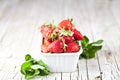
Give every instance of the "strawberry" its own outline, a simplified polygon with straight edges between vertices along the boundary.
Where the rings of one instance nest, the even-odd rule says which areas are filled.
[[[66,50],[66,52],[77,52],[81,49],[80,48],[78,44],[74,42],[69,42],[71,43],[68,43]]]
[[[60,29],[65,28],[67,30],[72,30],[73,29],[73,25],[71,21],[68,19],[66,20],[64,20],[60,22],[58,26]]]
[[[53,28],[48,25],[42,25],[40,30],[44,38],[48,38],[49,35],[53,32]]]
[[[69,44],[67,43],[72,42],[72,36],[67,36],[63,35],[58,38],[62,40],[63,39],[64,39],[66,44]]]
[[[48,44],[47,50],[50,52],[60,53],[64,51],[63,46],[62,40],[57,40],[53,41],[49,46]]]
[[[71,30],[73,31],[73,37],[77,40],[82,40],[83,38],[82,34],[80,33],[81,32],[76,29]]]
[[[83,38],[83,37],[81,33],[79,32],[81,31],[79,31],[73,27],[72,20],[67,19],[62,21],[57,25],[59,26],[55,28],[55,25],[51,24],[42,25],[40,30],[42,34],[43,38],[42,44],[41,47],[41,51],[45,53],[50,52],[55,53],[70,52],[78,52],[80,49],[79,45],[75,42],[73,41],[82,40]]]
[[[48,52],[47,47],[47,46],[42,44],[41,46],[41,50],[43,53],[47,53]]]

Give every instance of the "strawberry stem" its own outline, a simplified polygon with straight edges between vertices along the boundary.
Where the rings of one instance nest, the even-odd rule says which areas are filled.
[[[69,30],[65,30],[64,28],[60,30],[59,29],[60,36],[63,35],[68,36],[72,36],[73,34],[73,32]]]
[[[66,49],[67,45],[65,43],[65,39],[62,38],[63,46],[64,52],[66,52]]]

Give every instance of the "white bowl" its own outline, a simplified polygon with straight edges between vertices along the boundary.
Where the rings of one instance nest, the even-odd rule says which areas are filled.
[[[72,72],[76,70],[77,64],[79,57],[80,54],[82,50],[78,51],[80,52],[70,53],[57,53],[51,54],[41,53],[43,57],[43,61],[47,64],[51,72]]]

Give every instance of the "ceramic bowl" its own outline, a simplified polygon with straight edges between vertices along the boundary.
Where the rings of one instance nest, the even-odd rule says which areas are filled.
[[[76,70],[78,59],[79,61],[79,57],[82,51],[81,49],[79,52],[71,53],[56,53],[52,54],[48,53],[47,54],[45,53],[41,53],[43,57],[43,61],[47,64],[51,72],[72,72]]]

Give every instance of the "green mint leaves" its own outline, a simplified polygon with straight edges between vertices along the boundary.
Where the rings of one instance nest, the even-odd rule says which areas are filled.
[[[50,72],[50,70],[49,70],[47,65],[41,60],[37,61],[34,59],[28,54],[25,56],[25,61],[21,66],[21,72],[25,77],[25,79],[29,79],[39,75],[44,76],[44,75],[48,75]]]
[[[84,38],[81,42],[81,44],[83,51],[79,58],[83,58],[87,59],[94,58],[97,51],[101,49],[102,47],[102,45],[100,45],[103,41],[104,40],[100,40],[90,43],[88,37],[86,36],[84,36]]]

